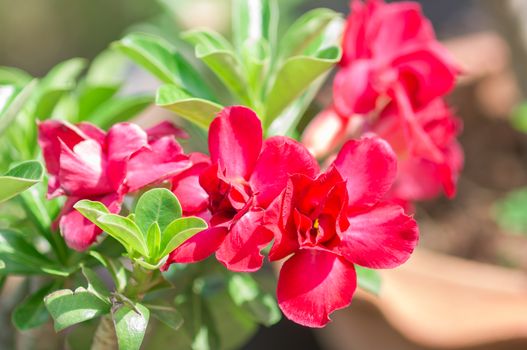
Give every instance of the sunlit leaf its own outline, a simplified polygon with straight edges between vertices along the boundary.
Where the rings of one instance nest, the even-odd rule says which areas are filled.
[[[40,181],[41,181],[43,174],[43,167],[38,161],[28,161],[20,164],[8,171],[4,176],[0,176],[0,202],[7,200],[26,190]]]
[[[174,112],[180,116],[207,130],[211,122],[217,114],[222,108],[222,106],[210,101],[193,97],[189,95],[174,85],[163,85],[158,89],[156,99],[156,104],[161,107],[165,108]]]
[[[146,330],[148,324],[150,313],[148,309],[142,305],[137,303],[132,308],[130,305],[124,304],[116,309],[112,307],[112,315],[114,322],[117,337],[120,350],[139,350],[141,346]]]

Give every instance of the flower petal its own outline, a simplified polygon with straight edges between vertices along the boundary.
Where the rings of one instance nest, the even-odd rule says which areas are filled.
[[[255,167],[253,174],[250,179],[251,186],[256,193],[257,204],[262,208],[266,208],[282,191],[285,187],[289,176],[295,174],[303,174],[310,177],[315,177],[319,170],[317,162],[309,152],[303,145],[292,139],[281,136],[276,136],[268,139],[264,142],[262,152]]]
[[[178,127],[173,123],[169,121],[163,121],[158,124],[146,130],[148,137],[149,141],[153,141],[165,136],[174,136],[174,137],[187,139],[189,136],[184,130]]]
[[[149,147],[146,132],[136,125],[129,123],[120,123],[115,125],[108,131],[107,140],[108,166],[108,176],[110,181],[114,187],[118,187],[123,182],[126,177],[126,173],[127,163],[131,156],[140,150]]]
[[[348,306],[351,302],[357,283],[355,270],[352,264],[334,254],[325,251],[307,250],[301,250],[285,262],[281,269],[278,281],[277,292],[277,297],[279,305],[286,317],[295,322],[304,326],[321,328],[330,321],[329,315],[334,311]]]
[[[333,91],[334,105],[337,112],[344,117],[350,117],[355,113],[365,114],[371,112],[376,106],[380,91],[376,91],[373,85],[373,77],[375,69],[373,60],[358,59],[348,66],[343,68],[336,74],[333,86]]]
[[[163,269],[166,270],[171,263],[192,263],[201,261],[212,255],[218,248],[223,241],[228,231],[226,227],[211,227],[193,236],[170,254],[166,264],[164,265]]]
[[[302,142],[311,153],[317,158],[324,157],[333,151],[336,147],[344,142],[346,138],[346,131],[349,118],[343,118],[335,111],[333,106],[322,111],[314,117],[314,118],[307,126],[302,136]]]
[[[188,156],[184,155],[181,147],[177,141],[171,136],[165,136],[151,143],[149,148],[143,148],[130,157],[126,165],[126,181],[129,192],[133,192],[148,185],[163,181],[173,177],[189,168],[192,163],[188,160]]]
[[[255,113],[246,107],[236,106],[224,108],[213,121],[210,126],[209,133],[209,148],[211,159],[213,163],[219,163],[226,171],[227,178],[241,178],[248,179],[253,170],[261,150],[263,133],[260,121]]]
[[[347,184],[348,193],[350,206],[357,209],[371,206],[378,202],[388,191],[395,180],[397,173],[397,160],[396,156],[388,143],[377,137],[363,137],[362,139],[349,141],[344,145],[333,163]]]
[[[206,155],[199,153],[193,153],[189,155],[189,160],[192,162],[192,166],[188,169],[177,175],[172,180],[172,191],[176,196],[180,202],[184,213],[187,215],[192,215],[200,212],[206,209],[208,204],[208,194],[201,186],[199,182],[199,177],[210,164],[210,159]]]
[[[263,256],[260,251],[270,243],[273,238],[272,232],[262,226],[263,210],[250,211],[243,215],[231,228],[228,234],[216,253],[216,258],[230,270],[234,271],[251,272],[258,270],[262,265],[263,261]]]
[[[76,197],[70,197],[65,205],[64,212],[61,217],[59,223],[61,233],[69,247],[78,251],[84,251],[95,241],[102,230],[83,216],[77,211],[73,209],[73,205],[82,198]],[[119,213],[122,199],[115,194],[114,194],[100,198],[101,197],[90,198],[93,200],[99,201],[106,205],[111,213]]]
[[[61,186],[66,195],[85,197],[97,195],[103,195],[113,190],[106,175],[106,160],[102,152],[101,145],[94,140],[90,139],[81,142],[74,146],[73,150],[63,143],[61,148],[59,178]]]
[[[393,268],[405,262],[410,256],[418,242],[419,233],[416,221],[411,217],[405,214],[403,210],[400,206],[392,204],[382,204],[369,211],[348,217],[350,226],[347,231],[343,233],[341,245],[341,252],[346,259],[359,265],[371,268]]]
[[[56,120],[46,120],[48,121],[38,123],[38,142],[42,150],[48,173],[52,175],[58,175],[60,164],[59,160],[61,151],[61,142],[69,148],[71,149],[80,142],[88,139],[88,136],[84,134],[81,130],[68,122]]]

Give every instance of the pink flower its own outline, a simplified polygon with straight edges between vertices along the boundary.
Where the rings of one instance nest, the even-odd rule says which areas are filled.
[[[210,228],[196,235],[177,249],[170,255],[167,265],[173,262],[185,263],[199,261],[216,252],[216,258],[228,268],[237,271],[255,271],[261,267],[263,260],[260,250],[270,243],[273,238],[272,232],[262,225],[264,210],[282,191],[286,185],[290,174],[299,173],[314,177],[318,170],[318,164],[302,145],[287,137],[272,137],[263,141],[261,122],[253,111],[244,107],[236,106],[223,109],[211,124],[209,132],[209,145],[211,164],[199,174],[199,182],[204,192],[196,190],[193,197],[195,205],[185,205],[193,210],[202,210],[206,192]],[[176,194],[182,190],[180,178],[174,182]],[[195,189],[197,172],[188,181]]]
[[[422,109],[415,112],[414,117],[405,123],[398,107],[393,104],[387,106],[373,126],[372,131],[387,140],[393,147],[399,158],[399,174],[390,195],[395,198],[407,201],[424,200],[435,197],[443,190],[447,197],[451,198],[455,196],[457,180],[463,165],[463,152],[456,138],[461,129],[461,122],[455,117],[442,99],[436,99]]]
[[[64,195],[68,198],[58,220],[61,232],[70,247],[77,250],[84,250],[95,241],[101,231],[71,207],[80,199],[89,199],[103,202],[114,213],[119,212],[123,198],[128,193],[136,191],[148,185],[173,177],[190,166],[190,162],[173,136],[162,131],[170,132],[174,130],[165,123],[153,128],[154,132],[150,134],[134,124],[122,123],[114,125],[107,133],[91,124],[83,123],[76,126],[60,120],[50,120],[39,124],[39,139],[49,176],[48,197],[52,198]]]
[[[431,24],[422,14],[418,3],[404,2],[386,4],[379,0],[371,0],[364,3],[359,0],[352,0],[351,5],[352,12],[348,19],[343,39],[343,56],[340,70],[335,77],[334,86],[334,105],[339,114],[348,117],[356,113],[366,114],[383,105],[387,99],[407,98],[413,108],[420,108],[434,99],[447,93],[453,88],[456,75],[459,70],[447,52],[437,41]]]
[[[266,210],[265,219],[267,225],[274,230],[275,240],[268,258],[273,261],[287,258],[281,269],[277,289],[278,302],[285,315],[294,322],[311,327],[322,327],[330,321],[329,314],[349,305],[356,288],[356,277],[354,264],[370,268],[392,268],[406,262],[418,241],[418,228],[414,219],[406,215],[400,206],[382,201],[396,177],[396,156],[386,142],[376,137],[370,137],[346,143],[328,170],[314,178],[300,173],[291,176],[285,189]]]

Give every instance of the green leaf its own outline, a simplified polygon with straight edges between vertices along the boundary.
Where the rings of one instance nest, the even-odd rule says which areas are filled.
[[[110,273],[115,284],[116,290],[121,293],[125,288],[127,284],[127,271],[123,265],[120,260],[107,258],[96,251],[90,251],[89,254],[94,258],[98,260]]]
[[[17,329],[23,331],[38,327],[46,323],[49,319],[49,314],[44,303],[44,297],[49,294],[54,287],[56,283],[49,283],[34,293],[24,299],[14,310],[12,314],[12,321]]]
[[[308,12],[303,15],[291,25],[282,39],[280,45],[279,53],[281,58],[285,58],[293,56],[310,54],[315,53],[310,50],[313,46],[319,46],[322,38],[329,25],[337,19],[340,19],[341,15],[338,13],[329,9],[322,8],[318,8]],[[333,42],[329,44],[337,44],[337,42]]]
[[[199,74],[170,43],[161,38],[145,34],[135,34],[128,35],[119,41],[114,43],[113,47],[125,54],[133,61],[151,73],[164,83],[174,84],[190,92],[192,95],[209,99],[213,99],[212,93],[205,82],[201,79]]]
[[[167,226],[176,219],[181,217],[182,211],[181,206],[177,198],[170,190],[163,188],[155,188],[144,193],[138,201],[135,210],[135,221],[142,232],[146,235],[150,227],[154,222],[158,223],[161,231],[164,231]]]
[[[218,33],[204,29],[201,30],[197,29],[183,33],[182,38],[186,41],[194,45],[196,57],[201,60],[211,69],[227,88],[245,104],[249,104],[250,101],[246,87],[247,83],[243,72],[241,63],[235,54],[233,48],[227,40]]]
[[[119,350],[139,350],[141,346],[146,330],[148,324],[150,312],[146,307],[140,304],[135,304],[134,308],[126,304],[125,303],[116,310],[112,309],[112,314],[119,346]]]
[[[511,117],[511,122],[514,128],[524,133],[527,133],[527,103],[522,103],[515,109]]]
[[[158,90],[156,96],[156,105],[172,111],[184,118],[207,130],[211,122],[223,107],[220,105],[210,101],[193,97],[189,95],[181,89],[174,85],[163,85]]]
[[[147,243],[150,257],[156,257],[158,254],[160,248],[161,240],[161,232],[159,224],[157,222],[153,222],[148,230],[147,235]]]
[[[0,176],[0,203],[7,200],[26,190],[40,181],[41,181],[43,173],[43,167],[38,161],[28,161],[22,163],[8,171],[4,176]]]
[[[96,57],[91,64],[86,75],[85,83],[90,86],[102,86],[118,88],[126,78],[128,70],[126,56],[118,52],[111,50],[105,50]]]
[[[495,208],[496,219],[499,225],[508,232],[526,235],[527,233],[527,188],[523,188],[510,193],[502,201],[498,202]]]
[[[139,228],[132,220],[115,214],[107,214],[97,219],[97,223],[101,224],[101,228],[104,227],[106,232],[120,242],[126,247],[137,252],[141,255],[147,257],[148,255],[148,249],[144,237]]]
[[[363,289],[373,294],[377,295],[379,294],[382,282],[381,278],[377,271],[369,269],[355,265],[355,269],[357,274],[358,286]]]
[[[228,289],[231,297],[236,305],[240,306],[249,311],[256,321],[267,326],[270,326],[277,323],[281,318],[281,313],[274,297],[261,291],[256,281],[249,274],[233,274],[230,278],[228,284]]]
[[[207,223],[202,219],[198,217],[183,217],[173,221],[162,233],[162,241],[161,243],[162,251],[159,257],[163,257],[167,255],[193,236],[207,228]]]
[[[34,114],[39,119],[46,119],[50,117],[54,108],[65,93],[75,88],[76,84],[76,80],[86,65],[86,60],[79,58],[75,58],[63,62],[54,67],[42,80],[39,86],[38,102],[37,103]]]
[[[0,260],[0,270],[5,269],[6,266],[4,261],[2,260]]]
[[[110,305],[102,300],[94,294],[81,287],[74,291],[70,290],[60,290],[50,294],[44,299],[45,305],[55,322],[55,329],[57,332],[75,324],[101,316],[110,312]]]
[[[318,52],[315,56],[297,56],[287,59],[283,65],[279,70],[275,81],[267,96],[265,108],[266,110],[266,117],[264,121],[267,128],[281,112],[295,100],[299,96],[319,77],[328,71],[340,60],[341,52],[338,47],[331,47]]]
[[[181,314],[175,308],[166,305],[162,305],[146,304],[145,306],[151,311],[151,315],[172,329],[177,330],[183,325],[183,318]]]
[[[232,6],[233,13],[232,16],[233,26],[232,31],[235,45],[240,53],[248,42],[256,42],[265,39],[273,48],[277,40],[278,17],[278,4],[276,0],[234,0]]]
[[[139,95],[137,96],[129,96],[110,99],[104,103],[100,104],[95,110],[92,110],[90,116],[86,119],[102,128],[108,128],[114,124],[128,120],[136,116],[153,102],[153,98],[151,96]]]
[[[4,229],[0,229],[0,258],[4,263],[4,268],[0,270],[0,274],[20,274],[24,275],[41,274],[47,274],[64,277],[69,275],[69,271],[63,270],[60,266],[54,265],[54,263],[34,248],[34,245],[29,243],[22,234],[15,231]]]
[[[7,92],[11,95],[8,98],[9,100],[5,102],[5,104],[0,101],[0,135],[7,129],[16,118],[19,113],[24,107],[28,101],[32,96],[38,84],[38,80],[34,79],[23,88],[21,90],[11,87],[11,92]]]
[[[194,294],[186,295],[182,295],[176,298],[176,302],[179,306],[179,308],[183,314],[185,321],[183,325],[186,331],[192,340],[191,349],[194,350],[214,350],[221,349],[219,337],[212,313],[204,298]]]
[[[34,78],[26,72],[17,68],[11,67],[0,66],[0,85],[13,85],[21,87],[27,85]]]
[[[98,297],[105,302],[110,303],[110,293],[104,282],[93,270],[85,266],[82,266],[82,273],[87,281],[88,285],[87,290]]]

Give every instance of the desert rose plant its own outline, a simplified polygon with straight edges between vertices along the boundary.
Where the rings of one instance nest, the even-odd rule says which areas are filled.
[[[0,68],[0,127],[4,168],[19,162],[0,178],[0,200],[6,201],[26,189],[19,197],[3,204],[0,234],[0,281],[17,274],[26,277],[28,295],[13,311],[12,321],[22,331],[45,325],[51,315],[57,333],[66,330],[68,344],[74,349],[88,332],[92,349],[131,349],[164,347],[161,334],[169,334],[172,349],[224,349],[240,347],[256,330],[258,324],[270,326],[284,316],[306,327],[325,327],[333,311],[349,306],[358,285],[375,294],[381,284],[375,269],[395,268],[408,260],[419,240],[418,225],[409,210],[413,201],[436,197],[442,190],[452,198],[464,158],[455,137],[462,127],[444,101],[460,70],[436,39],[431,25],[416,4],[353,0],[348,20],[328,9],[315,9],[303,15],[283,33],[279,33],[277,0],[233,0],[232,42],[210,29],[193,29],[180,35],[194,49],[195,61],[182,54],[189,47],[149,34],[133,33],[116,42],[93,62],[85,75],[83,60],[66,61],[41,80],[14,69]],[[128,96],[119,93],[129,60],[153,75],[161,83],[154,96]],[[174,112],[174,119],[148,127],[129,121],[151,103]],[[309,108],[334,66],[333,99],[305,128]],[[30,159],[42,159],[47,173],[39,163]],[[279,271],[276,284],[272,269]],[[9,214],[22,211],[20,218]]]

